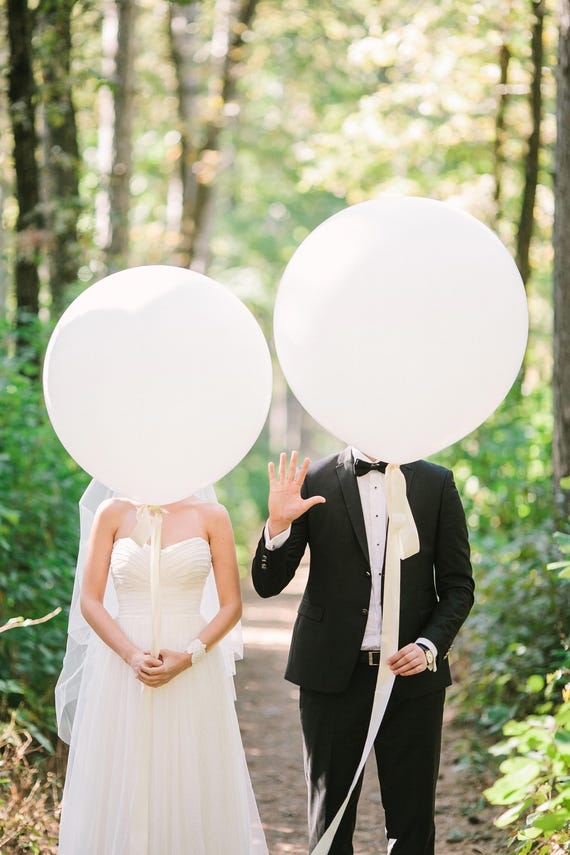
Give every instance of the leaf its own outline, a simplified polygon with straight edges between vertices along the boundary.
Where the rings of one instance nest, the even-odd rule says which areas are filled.
[[[570,810],[564,809],[559,811],[536,817],[533,821],[533,825],[543,831],[558,831],[563,829],[570,821]]]
[[[541,769],[541,765],[538,761],[531,758],[523,757],[513,757],[503,761],[500,768],[506,778],[507,776],[513,784],[523,785],[532,781],[540,774]]]
[[[555,737],[555,745],[559,753],[564,757],[570,757],[570,733],[564,730],[560,730]]]
[[[522,840],[534,840],[541,836],[541,831],[537,828],[533,826],[519,830],[517,835],[517,839]]]
[[[0,694],[24,694],[25,692],[24,688],[21,683],[14,679],[10,679],[4,680],[3,678],[0,682]]]
[[[558,531],[554,533],[553,538],[561,552],[564,554],[570,555],[570,534],[563,532]]]
[[[19,511],[0,506],[0,517],[8,522],[13,526],[18,525],[20,517]]]
[[[525,721],[521,721],[511,720],[504,725],[503,729],[503,733],[508,736],[519,736],[527,732],[529,728],[529,724]]]
[[[510,807],[494,820],[494,825],[499,828],[503,828],[507,826],[515,820],[519,818],[524,811],[528,804],[528,800],[525,800]]]
[[[538,674],[533,674],[527,678],[525,690],[529,693],[533,694],[541,692],[544,688],[545,684],[545,679],[542,675]]]
[[[570,579],[570,563],[567,563],[566,568],[561,570],[558,574],[559,578],[564,579]]]

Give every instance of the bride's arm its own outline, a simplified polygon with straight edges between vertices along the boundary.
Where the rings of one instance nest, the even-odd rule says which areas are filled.
[[[235,543],[232,526],[228,512],[222,505],[216,504],[209,508],[207,524],[214,576],[220,607],[216,615],[199,634],[200,639],[208,649],[221,640],[236,624],[242,616],[242,604],[240,583]]]
[[[128,639],[106,609],[103,604],[113,545],[116,533],[124,513],[123,502],[112,499],[102,503],[95,516],[88,546],[80,598],[81,611],[86,621],[103,641],[129,665],[142,682],[146,682],[148,671],[161,664],[160,660],[141,650]]]

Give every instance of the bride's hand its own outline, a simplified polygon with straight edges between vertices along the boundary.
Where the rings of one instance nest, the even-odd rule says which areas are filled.
[[[130,659],[128,663],[133,670],[137,679],[146,684],[149,675],[155,673],[157,668],[162,667],[162,660],[151,655],[150,651],[136,650]]]
[[[153,688],[157,688],[164,685],[190,666],[191,662],[191,657],[186,653],[166,649],[162,649],[159,654],[159,658],[156,659],[147,654],[146,658],[158,664],[142,668],[139,675],[137,675],[138,679],[146,685]]]
[[[278,472],[276,478],[274,465],[272,461],[268,465],[270,487],[268,504],[269,508],[269,536],[273,537],[288,528],[293,521],[315,505],[327,501],[323,496],[314,496],[308,499],[301,498],[301,489],[311,461],[306,457],[301,467],[297,471],[298,453],[293,450],[288,467],[286,453],[281,453]]]

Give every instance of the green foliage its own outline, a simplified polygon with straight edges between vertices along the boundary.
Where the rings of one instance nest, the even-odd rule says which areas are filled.
[[[557,574],[560,579],[570,579],[570,534],[559,532],[555,532],[554,537],[560,552],[564,558],[559,561],[550,563],[547,569],[553,571],[557,571]]]
[[[564,535],[553,538],[551,464],[551,423],[549,393],[540,387],[525,396],[516,387],[490,420],[466,439],[436,458],[454,469],[465,505],[471,538],[476,588],[476,603],[461,636],[460,644],[469,649],[469,676],[463,688],[463,710],[491,731],[498,731],[509,718],[532,711],[537,701],[536,683],[530,678],[555,671],[561,665],[570,609],[570,582],[544,566],[547,561],[563,558]]]
[[[49,422],[37,376],[37,364],[27,362],[25,356],[17,359],[10,354],[10,341],[5,330],[0,352],[0,612],[3,619],[19,617],[36,618],[62,607],[63,611],[46,624],[24,626],[16,633],[4,633],[0,638],[0,676],[14,705],[26,698],[26,723],[42,729],[53,725],[51,712],[53,686],[61,665],[65,646],[67,606],[70,600],[78,533],[77,502],[88,478],[71,460],[58,441]],[[37,330],[32,336],[32,352],[42,352],[46,333]]]
[[[522,855],[570,852],[570,700],[566,700],[552,715],[530,715],[523,721],[509,721],[502,730],[507,739],[491,749],[494,755],[509,755],[500,765],[501,776],[484,794],[492,804],[506,806],[507,810],[495,821],[501,827],[517,824],[514,838],[518,843],[516,851]]]
[[[491,753],[497,756],[508,755],[499,767],[502,774],[484,794],[492,804],[507,806],[507,810],[496,819],[496,825],[502,828],[517,823],[513,839],[519,843],[517,850],[522,855],[543,855],[570,852],[570,681],[570,650],[567,642],[563,649],[564,664],[544,679],[538,673],[528,679],[529,691],[538,693],[544,689],[545,703],[538,706],[536,712],[522,721],[508,721],[502,729],[507,739],[491,748]],[[566,578],[570,569],[570,534],[555,533],[565,560],[550,564],[548,569],[557,571],[558,578]],[[561,683],[562,703],[557,688]]]

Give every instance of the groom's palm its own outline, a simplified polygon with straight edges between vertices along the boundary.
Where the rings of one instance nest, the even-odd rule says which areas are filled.
[[[269,463],[269,478],[270,482],[269,501],[269,517],[273,524],[269,528],[284,530],[296,519],[315,505],[327,501],[321,496],[314,496],[305,500],[301,495],[301,489],[306,476],[310,461],[306,457],[301,467],[297,470],[298,452],[292,452],[289,465],[287,466],[286,456],[283,452],[280,457],[279,468],[276,476],[273,463]],[[279,532],[273,531],[272,536]]]
[[[308,506],[312,506],[313,502],[302,498],[300,490],[300,486],[294,483],[281,484],[277,482],[270,487],[269,500],[269,511],[270,517],[279,519],[290,522],[296,519],[304,513]]]

